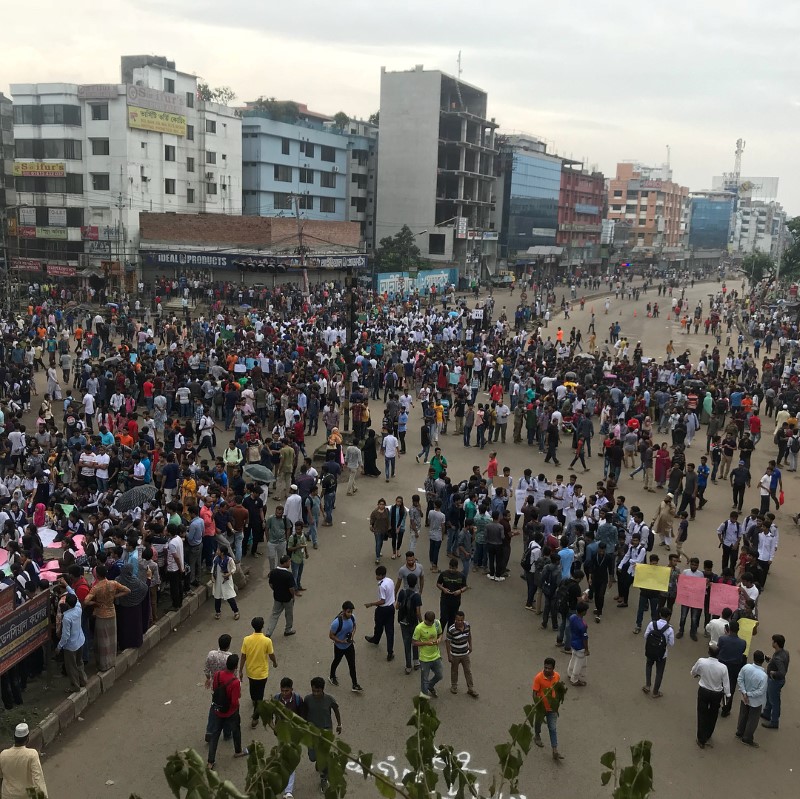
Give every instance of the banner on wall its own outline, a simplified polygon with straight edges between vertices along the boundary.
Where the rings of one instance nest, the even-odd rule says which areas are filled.
[[[407,272],[379,273],[375,279],[375,289],[377,293],[382,294],[409,296],[416,291],[423,295],[430,293],[431,286],[436,286],[437,293],[458,282],[458,268],[442,268],[439,269],[420,271],[413,277]]]
[[[140,250],[140,255],[143,263],[148,266],[171,269],[178,268],[203,269],[215,268],[239,270],[242,263],[246,266],[246,271],[257,271],[260,265],[275,264],[290,269],[299,269],[302,265],[298,256],[264,255],[249,255],[245,253],[159,250]],[[366,254],[344,254],[314,255],[306,255],[305,268],[310,269],[343,270],[349,268],[362,271],[368,267],[368,258]]]

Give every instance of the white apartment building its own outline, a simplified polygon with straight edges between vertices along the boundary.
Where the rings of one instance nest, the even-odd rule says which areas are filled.
[[[241,120],[235,109],[198,99],[198,77],[176,70],[174,62],[155,56],[122,56],[120,83],[81,85],[66,83],[12,84],[16,146],[14,169],[17,193],[17,259],[11,266],[20,271],[69,277],[86,268],[121,277],[127,274],[129,285],[137,266],[140,211],[242,214]]]

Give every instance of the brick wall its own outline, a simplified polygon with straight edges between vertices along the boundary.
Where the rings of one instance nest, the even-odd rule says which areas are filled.
[[[291,218],[275,218],[213,214],[194,214],[148,213],[140,213],[140,229],[142,242],[201,246],[218,245],[267,248],[273,246],[277,248],[292,247],[298,244],[296,220]],[[360,243],[360,225],[355,222],[338,222],[302,220],[305,243],[311,250],[325,251],[339,247],[358,248]]]

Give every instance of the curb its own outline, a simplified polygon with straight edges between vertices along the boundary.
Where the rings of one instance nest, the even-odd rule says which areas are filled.
[[[41,721],[30,729],[30,746],[41,752],[72,724],[88,707],[113,688],[115,682],[148,653],[158,648],[159,642],[165,640],[202,607],[212,596],[212,587],[210,582],[195,589],[194,593],[186,596],[180,611],[169,613],[160,617],[145,633],[142,646],[137,649],[131,648],[124,650],[117,655],[115,665],[111,669],[91,675],[86,686],[79,691],[71,694],[62,701]]]

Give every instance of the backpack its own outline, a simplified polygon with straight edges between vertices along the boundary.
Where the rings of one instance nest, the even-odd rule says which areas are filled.
[[[667,650],[667,640],[665,632],[670,626],[668,622],[661,628],[656,621],[651,632],[647,637],[645,644],[645,655],[648,660],[660,660],[664,658]]]
[[[403,599],[398,608],[398,622],[403,625],[416,624],[416,615],[411,604],[415,593],[409,589],[404,589],[402,593],[404,594]]]
[[[559,584],[560,567],[557,566],[548,570],[544,568],[542,575],[542,592],[544,596],[552,598],[556,594]]]
[[[536,542],[532,541],[527,548],[520,563],[520,565],[525,572],[530,572],[534,562],[533,554],[534,556],[534,551],[537,547],[541,552],[541,549]]]
[[[792,453],[796,453],[800,452],[800,437],[796,436],[791,436],[789,448]]]
[[[655,535],[652,529],[643,523],[639,531],[640,535],[640,541],[643,541],[647,552],[651,552],[655,544]],[[647,535],[646,540],[641,536],[642,528],[647,529]]]
[[[560,582],[556,591],[556,600],[557,606],[560,612],[567,612],[569,609],[569,594],[570,580],[567,579]]]
[[[220,677],[221,672],[217,672],[214,676],[213,684],[212,703],[212,707],[216,713],[221,714],[227,713],[230,708],[230,699],[227,688],[231,680],[223,682]]]

